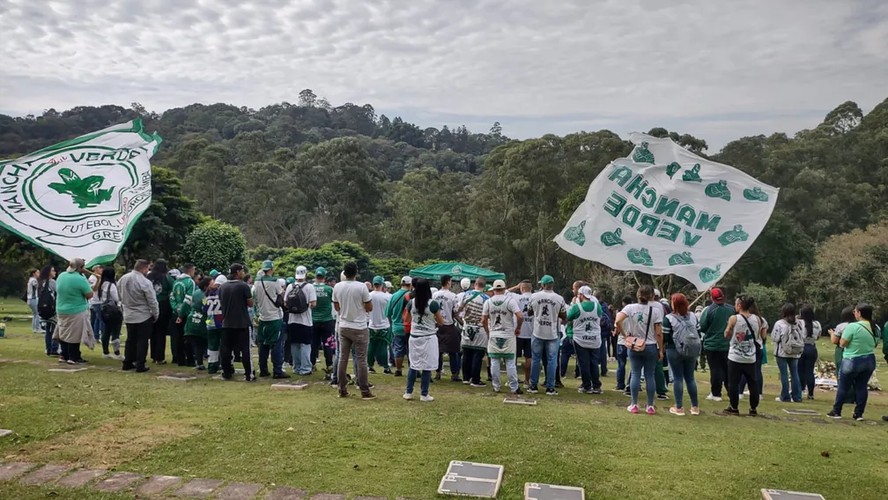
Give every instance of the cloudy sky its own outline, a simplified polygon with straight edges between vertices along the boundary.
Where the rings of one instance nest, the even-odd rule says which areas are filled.
[[[521,138],[607,128],[621,134],[661,126],[707,139],[712,153],[734,137],[779,131],[793,132],[815,126],[829,110],[846,100],[854,100],[866,111],[888,96],[888,2],[881,0],[754,0],[747,1],[577,0],[255,0],[0,0],[0,112],[17,115],[88,105],[141,103],[154,112],[198,102],[224,102],[256,108],[280,101],[296,102],[299,90],[309,87],[332,103],[372,104],[380,114],[399,115],[424,127],[467,124],[471,130],[485,131],[498,120],[508,136]]]

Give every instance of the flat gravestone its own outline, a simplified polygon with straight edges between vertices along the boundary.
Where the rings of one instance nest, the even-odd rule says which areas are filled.
[[[217,488],[223,484],[223,481],[219,480],[205,479],[194,479],[186,484],[175,493],[175,496],[199,498],[209,497]]]
[[[769,489],[762,489],[761,491],[763,500],[824,500],[823,496],[819,494]]]
[[[16,478],[28,471],[34,468],[36,464],[23,462],[15,462],[6,464],[0,465],[0,481],[8,481]]]
[[[68,488],[80,488],[85,486],[92,481],[103,475],[107,472],[105,469],[81,469],[73,472],[56,482],[60,486]]]
[[[312,496],[310,500],[347,500],[345,495],[325,493],[320,493]]]
[[[165,492],[173,487],[177,486],[181,483],[182,479],[176,476],[153,476],[138,489],[137,494],[147,496],[157,496]]]
[[[526,399],[514,397],[506,397],[503,401],[504,404],[508,404],[523,405],[533,406],[537,405],[537,400],[533,399]]]
[[[12,430],[4,429],[0,429],[0,437],[5,437],[5,436],[13,434],[13,432]]]
[[[88,369],[84,367],[80,367],[82,368],[65,369],[67,368],[54,368],[48,369],[48,372],[59,373],[75,373],[85,371]]]
[[[277,390],[302,390],[309,386],[308,384],[302,383],[276,383],[271,385],[271,388]]]
[[[21,484],[26,485],[41,485],[53,482],[59,478],[71,469],[72,467],[60,465],[48,464],[34,471],[23,477],[20,481]]]
[[[194,376],[182,375],[163,375],[156,378],[159,380],[174,381],[183,382],[187,382],[198,378]]]
[[[105,492],[118,492],[123,491],[133,486],[138,481],[144,477],[136,473],[123,472],[116,472],[96,485],[95,489]]]
[[[227,500],[238,500],[255,498],[262,488],[262,484],[235,483],[231,483],[219,492],[216,498]]]
[[[525,483],[525,500],[585,500],[584,489],[576,487],[563,486],[535,483]]]
[[[495,498],[501,485],[504,466],[498,465],[456,461],[451,461],[447,470],[439,486],[438,493],[448,495],[470,496],[488,498]]]
[[[287,487],[279,487],[269,492],[266,496],[266,500],[304,500],[306,492],[303,490]]]
[[[362,496],[358,496],[360,497],[355,497],[354,500],[388,500],[388,498],[386,497],[376,497]]]
[[[807,409],[783,409],[784,412],[791,415],[803,415],[818,416],[821,414],[815,410]]]

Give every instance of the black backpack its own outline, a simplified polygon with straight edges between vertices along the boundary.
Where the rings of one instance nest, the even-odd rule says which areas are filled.
[[[309,283],[303,283],[302,285],[294,284],[291,289],[286,298],[286,303],[287,309],[290,314],[301,314],[305,312],[309,309],[309,303],[303,289]]]
[[[48,285],[49,281],[48,280],[44,282],[43,287],[39,289],[38,298],[37,310],[40,318],[47,321],[53,319],[56,315],[56,295]]]

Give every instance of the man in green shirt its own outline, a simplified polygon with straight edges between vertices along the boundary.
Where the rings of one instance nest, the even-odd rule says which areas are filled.
[[[84,260],[77,258],[70,261],[69,266],[66,272],[59,274],[56,284],[57,289],[56,310],[58,317],[57,332],[62,355],[59,361],[69,364],[84,363],[80,350],[80,343],[85,342],[90,347],[94,346],[95,340],[90,322],[88,301],[93,295],[92,288],[85,277]]]
[[[703,311],[700,322],[700,328],[704,335],[703,348],[710,366],[710,378],[711,390],[706,399],[712,401],[722,401],[722,388],[726,387],[729,343],[724,334],[730,317],[735,314],[735,310],[732,306],[725,303],[725,293],[719,288],[712,288],[710,294],[713,302]]]
[[[335,333],[335,318],[333,314],[332,294],[333,290],[326,282],[327,270],[323,267],[318,267],[315,272],[315,279],[313,284],[316,294],[316,306],[311,310],[312,322],[312,341],[310,357],[311,366],[314,367],[320,352],[322,348],[325,359],[325,369],[327,375],[331,374],[334,355],[334,350],[328,346],[330,337]]]
[[[401,289],[394,293],[386,308],[385,313],[386,317],[390,320],[392,332],[392,345],[395,361],[395,376],[399,377],[403,375],[402,370],[404,358],[408,355],[408,343],[407,334],[403,320],[403,313],[406,306],[410,299],[409,293],[412,285],[412,280],[410,276],[404,276],[401,280]]]
[[[171,333],[171,346],[173,357],[173,362],[181,366],[196,366],[193,353],[185,341],[184,328],[187,318],[187,308],[190,308],[195,288],[194,278],[195,272],[195,265],[187,262],[182,268],[181,273],[174,284],[170,299],[175,325]]]

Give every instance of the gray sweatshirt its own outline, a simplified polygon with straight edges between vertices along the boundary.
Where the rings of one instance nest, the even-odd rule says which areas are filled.
[[[119,294],[123,309],[124,322],[128,324],[135,324],[157,319],[159,315],[159,308],[153,284],[142,273],[135,271],[130,271],[121,278],[118,283]]]

